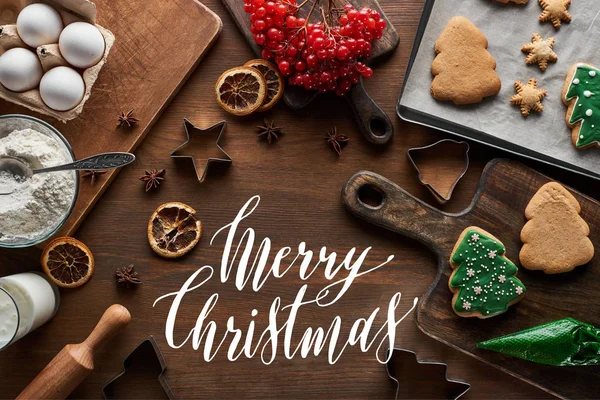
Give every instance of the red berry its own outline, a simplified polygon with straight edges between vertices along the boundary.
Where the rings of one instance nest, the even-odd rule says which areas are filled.
[[[268,60],[272,58],[272,53],[271,51],[267,49],[263,49],[261,53],[261,57]]]
[[[360,75],[361,75],[366,78],[370,78],[373,74],[373,72],[371,68],[365,66],[360,72],[359,70]]]
[[[254,35],[255,42],[259,45],[263,46],[266,42],[266,37],[265,35],[261,33],[258,33]]]
[[[317,37],[314,39],[313,46],[316,50],[323,49],[325,46],[325,41],[323,37]],[[314,36],[314,31],[313,34]]]
[[[318,61],[318,59],[316,55],[315,54],[311,54],[307,57],[306,58],[306,62],[309,68],[311,68],[317,65]]]
[[[259,18],[264,18],[266,15],[266,11],[264,7],[260,7],[255,10],[255,15]]]
[[[293,28],[297,26],[297,19],[295,16],[291,15],[288,15],[286,19],[286,26],[289,28]]]
[[[378,20],[376,25],[376,29],[381,30],[381,31],[385,29],[387,25],[387,24],[385,20]]]
[[[376,29],[377,22],[372,18],[368,18],[365,23],[365,27],[366,25],[367,29],[369,29],[373,30]]]
[[[353,35],[353,29],[351,25],[347,24],[340,29],[340,34],[343,36],[349,37]]]
[[[281,31],[276,28],[270,28],[267,32],[267,37],[271,40],[276,40],[278,37],[280,32]]]
[[[298,72],[302,72],[306,70],[306,64],[304,61],[300,60],[297,60],[294,66],[296,71]]]
[[[260,32],[261,31],[265,30],[267,26],[264,20],[256,20],[253,25],[256,30]]]
[[[363,50],[362,52],[364,57],[368,57],[371,55],[371,51],[372,47],[370,43],[366,42],[363,48]]]
[[[348,19],[347,15],[341,15],[338,19],[338,21],[340,25],[344,25],[347,24],[349,19]]]
[[[359,13],[359,12],[353,9],[351,9],[351,10],[347,12],[347,16],[349,20],[350,21],[355,21],[358,19]]]
[[[284,60],[285,61],[281,61],[278,63],[278,67],[281,73],[285,76],[289,75],[291,73],[290,66],[289,62]]]
[[[265,0],[252,0],[251,2],[254,7],[260,7],[264,4]]]
[[[353,52],[356,50],[357,46],[357,42],[354,38],[350,38],[346,40],[345,46],[352,52]]]
[[[273,17],[273,24],[278,27],[283,27],[285,23],[284,21],[284,17],[280,15],[275,14]]]
[[[328,58],[328,51],[324,49],[321,49],[317,51],[316,54],[319,60],[324,60]]]
[[[273,14],[275,11],[276,7],[276,3],[272,1],[267,1],[269,2],[266,2],[264,7],[265,7],[267,13],[269,14]]]
[[[252,5],[248,4],[244,4],[244,11],[247,13],[251,13],[253,9]]]
[[[349,58],[350,54],[350,50],[345,46],[341,46],[337,49],[336,53],[336,57],[341,60],[346,60]]]
[[[370,17],[370,12],[368,9],[364,8],[360,10],[358,17],[359,20],[364,22],[365,21]]]
[[[285,51],[285,55],[289,57],[296,57],[298,53],[298,49],[295,46],[291,45],[287,47]]]
[[[278,4],[275,9],[275,13],[281,16],[285,16],[287,13],[287,7],[283,4]]]

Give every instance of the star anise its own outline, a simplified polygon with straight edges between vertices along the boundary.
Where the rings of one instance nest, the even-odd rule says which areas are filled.
[[[81,175],[82,178],[90,178],[90,185],[94,185],[98,175],[102,175],[108,172],[105,170],[85,170]]]
[[[269,144],[271,144],[273,140],[277,140],[282,133],[282,128],[275,126],[275,119],[270,122],[265,117],[263,126],[257,126],[258,130],[258,134],[257,136],[261,137],[266,138]]]
[[[346,145],[350,138],[337,132],[337,128],[333,126],[333,129],[329,132],[327,134],[324,139],[330,144],[331,144],[333,148],[337,153],[340,157],[342,153],[342,146]]]
[[[146,182],[146,186],[145,188],[146,192],[147,192],[154,188],[157,188],[162,182],[166,173],[166,169],[155,170],[157,169],[151,169],[150,171],[146,170],[145,174],[138,180]]]
[[[139,122],[139,120],[133,116],[134,112],[132,108],[129,112],[125,113],[126,112],[121,112],[120,117],[119,115],[118,120],[117,127],[131,127]]]
[[[142,283],[141,279],[138,278],[138,273],[134,269],[134,265],[130,264],[129,266],[120,268],[115,272],[116,278],[118,283],[125,285],[128,289],[133,285],[137,285]]]

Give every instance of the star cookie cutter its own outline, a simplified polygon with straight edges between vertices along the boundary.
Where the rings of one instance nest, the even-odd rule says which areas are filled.
[[[233,160],[224,150],[219,144],[219,142],[225,130],[226,125],[226,121],[219,122],[205,129],[199,128],[192,123],[188,119],[184,119],[184,126],[187,137],[188,140],[171,152],[170,156],[173,158],[191,158],[199,181],[201,184],[205,180],[210,166],[215,163],[224,164],[231,164]],[[213,133],[218,130],[219,132],[215,143],[218,150],[222,153],[223,157],[216,157],[198,158],[192,155],[186,155],[178,154],[187,147],[194,141],[194,136],[203,133]]]
[[[398,400],[401,387],[401,376],[398,376],[398,371],[403,366],[409,364],[413,374],[422,374],[428,381],[435,380],[435,382],[442,382],[445,387],[446,398],[456,400],[460,398],[470,390],[471,385],[464,381],[447,377],[447,364],[439,361],[431,361],[419,360],[415,352],[401,348],[395,347],[392,352],[391,356],[386,364],[386,370],[388,375],[396,384],[395,400]],[[389,357],[389,348],[387,353]],[[434,385],[436,388],[440,385]],[[418,370],[423,369],[423,372]]]
[[[407,151],[407,156],[417,173],[419,183],[428,189],[439,203],[443,205],[451,199],[454,189],[458,183],[466,173],[469,167],[469,154],[470,147],[468,143],[463,141],[457,141],[450,139],[444,139],[427,146],[412,148]],[[458,154],[462,154],[462,167],[456,178],[452,181],[450,185],[442,185],[438,182],[427,182],[422,169],[420,169],[416,160],[417,154],[421,153],[423,158],[434,157],[437,152],[444,147],[449,148],[449,151],[458,151]],[[447,151],[442,154],[448,154]]]
[[[118,375],[106,384],[104,386],[102,390],[104,399],[118,399],[124,397],[119,395],[117,381],[122,380],[128,380],[127,373],[133,366],[142,364],[152,369],[157,372],[157,378],[165,393],[170,400],[176,399],[174,393],[163,374],[167,368],[166,362],[159,348],[158,344],[152,335],[139,344],[125,359],[123,363],[123,372]]]

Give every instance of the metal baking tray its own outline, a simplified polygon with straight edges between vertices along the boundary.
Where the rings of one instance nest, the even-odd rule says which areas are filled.
[[[585,169],[581,167],[564,161],[532,150],[503,139],[494,136],[485,132],[471,128],[401,104],[402,97],[413,67],[426,29],[430,19],[435,0],[425,0],[421,19],[416,34],[396,110],[399,117],[405,121],[414,123],[446,132],[456,136],[499,149],[521,157],[534,160],[585,176],[600,180],[600,174]],[[521,117],[517,110],[514,118]],[[528,76],[526,71],[523,77]]]

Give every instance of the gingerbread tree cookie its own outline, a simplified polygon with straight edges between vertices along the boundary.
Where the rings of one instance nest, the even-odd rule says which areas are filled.
[[[545,40],[535,32],[532,36],[532,42],[522,46],[522,52],[527,53],[526,64],[538,64],[541,70],[545,71],[549,62],[555,63],[558,59],[557,55],[553,50],[553,46],[556,40],[552,37]]]
[[[532,77],[527,84],[519,81],[515,82],[515,89],[517,93],[510,99],[510,103],[520,106],[522,115],[526,117],[530,114],[531,111],[542,112],[543,110],[542,100],[547,95],[547,91],[543,89],[537,89],[537,81]]]
[[[530,201],[525,211],[525,215],[528,220],[521,232],[521,239],[524,244],[519,255],[522,266],[531,270],[541,270],[548,274],[568,272],[581,265],[588,263],[594,255],[594,246],[588,237],[590,232],[588,225],[579,214],[581,210],[579,203],[572,194],[561,185],[555,182],[550,182],[541,187]]]
[[[572,128],[572,143],[579,149],[583,149],[594,145],[600,147],[600,70],[590,65],[581,63],[573,66],[567,75],[562,94],[563,101],[568,107],[566,119],[567,124]]]
[[[454,294],[452,301],[452,308],[459,316],[468,317],[489,318],[505,312],[509,307],[522,299],[526,289],[522,282],[516,276],[519,269],[505,255],[505,247],[500,241],[487,232],[477,227],[468,227],[461,234],[453,250],[450,260],[451,265],[454,270],[449,278],[449,288]]]
[[[431,93],[434,98],[444,101],[451,101],[457,104],[471,104],[481,102],[484,97],[496,95],[501,87],[500,79],[495,71],[496,63],[494,59],[487,50],[488,42],[485,36],[474,24],[464,17],[453,17],[435,42],[435,51],[437,55],[432,64],[431,69],[434,78],[431,85]]]
[[[571,0],[539,0],[539,4],[542,6],[543,10],[542,14],[540,15],[539,20],[541,22],[551,21],[554,27],[558,29],[561,25],[561,22],[570,22],[572,17],[568,11],[568,9],[571,3]]]

